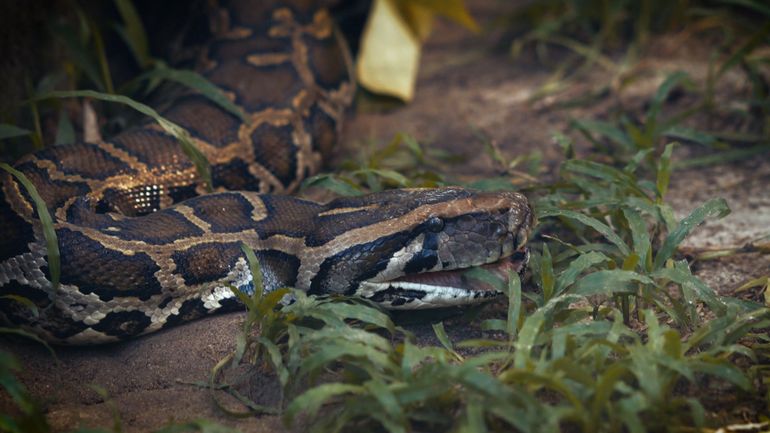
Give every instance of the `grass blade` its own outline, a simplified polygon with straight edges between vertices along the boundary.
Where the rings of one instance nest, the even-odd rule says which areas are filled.
[[[657,165],[656,188],[659,201],[662,201],[667,192],[670,180],[671,170],[671,157],[675,143],[669,143],[666,147],[659,159]]]
[[[36,211],[42,227],[42,231],[46,242],[48,269],[49,268],[51,283],[54,291],[58,290],[60,278],[60,253],[58,245],[58,240],[51,215],[50,215],[47,205],[37,191],[35,187],[24,174],[5,163],[0,162],[0,167],[15,177],[22,185],[30,196],[35,204]]]
[[[510,341],[514,341],[517,336],[519,319],[520,317],[522,296],[521,289],[521,282],[518,273],[511,271],[509,272],[508,297],[508,304],[506,325],[506,329]]]
[[[139,77],[140,80],[167,80],[176,82],[199,92],[208,99],[216,104],[223,109],[238,117],[243,123],[249,123],[251,119],[245,114],[243,110],[224,95],[220,89],[200,74],[192,70],[174,69],[158,62],[155,68]]]
[[[361,395],[365,393],[366,389],[361,386],[338,383],[329,383],[319,385],[306,391],[294,399],[288,406],[283,415],[283,419],[286,424],[290,426],[300,413],[304,413],[311,417],[315,416],[322,405],[337,397],[347,394]]]
[[[745,60],[746,56],[759,46],[764,43],[768,35],[770,35],[770,21],[768,21],[743,44],[735,50],[735,51],[720,67],[716,74],[717,79],[721,77],[726,72],[741,62]]]
[[[115,5],[119,12],[124,23],[124,26],[116,26],[117,31],[131,51],[137,63],[140,67],[145,68],[151,64],[153,60],[150,54],[149,45],[145,29],[139,16],[131,0],[114,0]]]
[[[203,154],[194,144],[188,131],[176,124],[162,117],[157,111],[150,107],[125,96],[98,92],[90,90],[78,90],[76,91],[54,91],[35,96],[32,100],[35,101],[54,98],[91,98],[104,101],[118,103],[126,105],[152,118],[162,127],[164,131],[171,135],[180,142],[183,151],[191,160],[195,166],[199,176],[210,192],[212,188],[212,182],[209,162]]]
[[[647,284],[653,284],[652,280],[645,276],[635,272],[617,269],[611,270],[601,270],[587,275],[578,280],[575,286],[574,293],[585,296],[600,294],[608,295],[612,295],[618,292],[629,292],[629,283],[636,282]]]
[[[0,140],[28,135],[32,133],[32,131],[18,127],[14,125],[8,124],[0,124]]]
[[[661,248],[655,256],[654,265],[654,269],[660,269],[666,261],[671,258],[678,246],[687,235],[698,225],[702,223],[708,218],[721,218],[730,213],[730,209],[725,200],[721,198],[716,198],[710,200],[701,206],[697,208],[689,215],[682,220],[677,228],[667,236]]]
[[[622,239],[608,226],[604,223],[594,218],[581,213],[565,209],[545,209],[540,211],[538,218],[540,219],[550,217],[564,217],[576,221],[592,228],[604,236],[608,240],[618,248],[619,252],[623,255],[627,255],[631,252],[628,247]]]

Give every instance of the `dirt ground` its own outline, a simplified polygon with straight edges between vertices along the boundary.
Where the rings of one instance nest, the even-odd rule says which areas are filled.
[[[661,41],[641,62],[649,72],[619,95],[615,95],[578,108],[558,109],[560,103],[609,79],[602,71],[566,90],[533,104],[527,100],[551,72],[527,57],[514,60],[506,50],[499,48],[500,33],[495,31],[476,35],[454,25],[441,22],[425,47],[414,103],[384,112],[363,110],[350,118],[338,156],[343,158],[364,142],[385,143],[401,130],[426,143],[469,155],[469,161],[457,169],[466,174],[491,174],[493,164],[473,130],[480,130],[496,143],[507,157],[536,150],[542,152],[545,169],[540,176],[551,176],[559,163],[562,151],[552,139],[552,132],[565,130],[571,118],[599,118],[619,102],[628,107],[642,106],[668,72],[684,69],[697,79],[706,73],[709,50],[695,41]],[[237,419],[224,415],[214,404],[208,392],[189,383],[207,380],[211,368],[233,349],[242,315],[233,314],[217,316],[124,343],[90,348],[56,348],[58,362],[38,345],[14,339],[0,339],[0,347],[17,355],[24,367],[21,380],[43,404],[56,430],[66,430],[81,425],[111,427],[116,409],[124,432],[141,432],[162,427],[166,422],[208,418],[247,432],[272,432],[285,430],[277,417]],[[679,170],[673,179],[669,196],[680,218],[708,198],[725,197],[733,213],[722,221],[710,222],[696,231],[686,244],[695,248],[740,246],[770,232],[770,159],[765,155],[748,160],[694,170]],[[748,253],[721,260],[696,263],[697,274],[722,293],[729,292],[751,278],[769,274],[770,256]],[[472,13],[484,26],[511,8],[505,1],[471,1]],[[479,333],[474,325],[451,319],[448,328],[452,336],[468,337]],[[276,396],[275,386],[253,382],[250,394],[267,401]],[[430,324],[419,323],[408,326],[422,339],[431,339]],[[680,158],[697,154],[698,148],[681,148],[674,156]],[[741,86],[740,77],[727,77],[728,92]],[[109,398],[107,402],[92,386],[101,387]],[[9,408],[9,401],[0,398],[0,410]]]

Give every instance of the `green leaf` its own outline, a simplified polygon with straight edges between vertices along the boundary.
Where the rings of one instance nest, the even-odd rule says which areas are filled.
[[[250,123],[251,119],[246,115],[242,109],[227,98],[220,89],[200,74],[194,71],[169,68],[162,63],[158,62],[155,68],[140,76],[138,79],[143,80],[147,79],[152,80],[168,80],[173,81],[195,90],[214,103],[223,109],[238,117],[243,123]]]
[[[338,317],[346,319],[352,319],[371,324],[387,330],[392,333],[395,332],[395,326],[388,315],[375,307],[361,304],[350,304],[342,302],[329,302],[317,307],[331,312]]]
[[[550,217],[561,217],[570,219],[576,221],[592,228],[604,236],[608,240],[618,248],[619,252],[623,255],[628,255],[630,251],[624,241],[608,226],[604,223],[587,215],[573,211],[564,209],[542,209],[537,217],[540,219]]]
[[[5,295],[0,295],[0,299],[7,299],[12,300],[21,304],[25,307],[29,309],[33,316],[34,317],[39,317],[39,309],[33,301],[26,297],[18,295],[12,294]]]
[[[714,359],[709,361],[691,361],[691,368],[703,373],[723,379],[737,386],[746,391],[750,390],[752,387],[751,383],[744,373],[734,365],[730,364],[725,360],[718,360]]]
[[[466,404],[464,413],[460,421],[460,425],[457,431],[459,433],[483,433],[488,432],[484,417],[484,409],[481,403],[475,399],[474,399]]]
[[[543,250],[540,262],[541,264],[540,271],[541,288],[543,293],[543,300],[547,303],[552,297],[554,292],[555,278],[553,270],[553,263],[549,248],[547,243],[543,243]]]
[[[469,279],[476,280],[489,285],[500,291],[504,291],[506,285],[502,278],[490,271],[481,267],[473,267],[463,272],[463,277]]]
[[[494,191],[513,190],[514,188],[510,176],[501,176],[499,177],[487,178],[476,180],[465,185],[470,188],[485,191]]]
[[[282,387],[286,388],[290,378],[290,373],[284,364],[280,349],[276,344],[263,336],[258,336],[256,340],[258,342],[264,347],[268,354],[272,365],[278,377]]]
[[[300,413],[304,413],[311,417],[315,416],[322,405],[337,397],[348,394],[361,395],[366,393],[366,389],[362,386],[339,383],[329,383],[319,385],[308,390],[297,397],[288,405],[283,415],[283,419],[286,424],[290,426]]]
[[[660,269],[673,254],[682,241],[695,227],[703,222],[708,218],[722,218],[731,212],[725,200],[721,198],[716,198],[710,200],[701,206],[692,211],[691,214],[684,218],[676,229],[667,236],[662,246],[655,256],[654,265],[654,269]]]
[[[336,176],[331,174],[320,174],[306,178],[302,185],[302,190],[312,186],[324,188],[342,196],[358,196],[364,194],[359,187],[350,182],[343,180]]]
[[[629,192],[641,197],[646,197],[647,195],[637,184],[635,178],[629,173],[604,164],[585,160],[569,160],[564,163],[562,168],[567,171],[586,175],[602,179],[620,186]],[[596,189],[600,189],[604,186],[595,184],[594,185]]]
[[[680,161],[677,161],[674,165],[675,169],[683,168],[700,167],[719,164],[724,164],[728,162],[743,160],[758,155],[767,154],[770,148],[767,144],[761,144],[752,147],[732,149],[726,151],[718,152],[707,155],[697,156]]]
[[[0,162],[0,168],[8,172],[18,180],[33,200],[46,243],[47,257],[47,262],[51,281],[54,292],[58,290],[61,270],[60,265],[60,254],[57,237],[52,218],[48,210],[47,205],[37,191],[34,185],[23,173],[13,168],[8,164]]]
[[[733,53],[720,67],[716,74],[716,79],[718,79],[726,72],[741,62],[755,49],[765,43],[768,35],[770,35],[770,21],[768,21],[744,43],[737,48]]]
[[[573,291],[573,293],[585,296],[598,294],[611,295],[620,292],[628,292],[630,283],[636,282],[646,284],[653,284],[653,281],[647,277],[631,271],[615,269],[613,270],[601,270],[587,275],[578,280]]]
[[[403,187],[408,186],[409,180],[403,175],[393,170],[383,169],[376,169],[369,168],[365,169],[357,170],[352,173],[355,175],[375,175],[381,178],[389,180],[393,182],[397,185]]]
[[[10,124],[0,124],[0,140],[5,139],[23,136],[29,135],[33,132]]]
[[[507,294],[508,298],[508,304],[506,326],[505,328],[511,342],[515,340],[518,332],[518,323],[521,312],[522,297],[521,286],[521,282],[518,273],[509,270],[509,281]]]
[[[694,143],[708,147],[715,147],[720,143],[717,138],[710,134],[706,133],[679,125],[675,125],[666,129],[663,133],[666,137],[685,141]]]
[[[562,148],[564,155],[565,159],[571,159],[575,158],[574,142],[571,138],[562,133],[558,131],[551,132],[552,140]]]
[[[577,128],[584,134],[589,137],[592,133],[607,137],[612,141],[618,144],[628,150],[636,149],[634,142],[621,130],[615,126],[607,122],[586,120],[573,120],[571,125]]]
[[[405,133],[399,133],[396,137],[400,138],[410,151],[420,160],[424,158],[424,152],[420,144],[412,135]]]
[[[674,145],[674,143],[670,143],[666,147],[658,162],[657,168],[656,187],[657,194],[660,201],[665,197],[669,185],[671,172],[671,157]]]
[[[605,406],[608,402],[619,381],[628,374],[627,367],[621,363],[613,363],[597,378],[591,405],[591,426],[585,430],[590,431],[599,431],[598,426],[601,425],[602,411],[605,410]]]
[[[557,280],[555,293],[557,296],[561,294],[576,281],[578,276],[585,271],[590,268],[601,263],[609,262],[611,259],[600,252],[592,251],[591,252],[582,254],[575,259],[571,261],[567,268],[561,272]]]
[[[379,403],[385,415],[395,422],[390,424],[396,428],[395,432],[406,432],[406,421],[404,416],[404,412],[391,388],[381,381],[373,379],[365,382],[363,385],[368,390],[370,395]],[[373,410],[379,410],[375,408]]]
[[[46,341],[42,339],[37,335],[19,328],[12,328],[0,327],[0,334],[14,335],[28,339],[40,344],[48,351],[52,358],[58,362],[59,360],[55,352],[51,346]]]
[[[444,348],[451,352],[454,352],[451,341],[446,333],[445,328],[444,330],[443,322],[433,323],[432,326],[434,333],[441,344]]]
[[[698,300],[705,302],[711,309],[718,313],[724,312],[727,306],[717,293],[701,280],[692,274],[686,261],[682,260],[674,263],[674,267],[665,267],[657,270],[651,274],[652,278],[658,279],[662,278],[680,285],[686,292],[693,291]]]
[[[677,71],[668,75],[662,84],[658,88],[651,102],[645,118],[645,129],[651,138],[653,133],[654,135],[657,128],[657,120],[663,104],[670,93],[678,84],[685,82],[689,82],[690,79],[688,73],[681,71]]]
[[[545,318],[543,309],[538,309],[526,319],[519,333],[519,339],[515,342],[514,367],[522,369],[526,367],[531,358],[536,340],[545,321]]]
[[[650,148],[646,148],[648,149],[643,149],[638,151],[629,161],[623,169],[623,171],[630,174],[634,173],[642,162],[652,153],[654,149]]]
[[[329,364],[341,361],[344,358],[351,360],[359,359],[377,368],[390,367],[392,363],[384,351],[375,347],[371,344],[365,344],[360,341],[343,340],[339,337],[345,337],[345,334],[338,331],[336,335],[337,341],[324,339],[325,344],[319,345],[314,353],[305,357],[301,362],[301,367],[299,371],[293,379],[297,379],[309,374],[313,374],[321,369],[329,366]],[[375,334],[369,333],[369,341],[380,341],[380,346],[388,343],[383,339],[377,339]],[[348,328],[348,332],[353,331]]]
[[[124,26],[116,26],[117,31],[131,51],[138,65],[142,68],[148,67],[153,62],[150,52],[146,32],[139,16],[131,0],[114,0],[115,5],[119,12],[124,23]]]
[[[647,266],[647,258],[651,251],[651,241],[646,223],[638,211],[632,208],[624,207],[622,211],[631,231],[633,245],[633,249],[636,254],[642,261],[642,266],[645,270]]]
[[[705,409],[701,403],[694,397],[690,397],[685,400],[690,408],[690,414],[694,422],[695,427],[698,429],[702,429],[705,423],[706,417],[706,413]]]
[[[509,325],[507,321],[499,319],[487,319],[482,322],[480,326],[483,331],[507,331]]]

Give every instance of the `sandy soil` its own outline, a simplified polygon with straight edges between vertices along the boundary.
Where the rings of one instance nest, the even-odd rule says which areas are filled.
[[[557,109],[558,105],[609,78],[600,72],[559,94],[533,104],[527,100],[549,75],[549,71],[528,58],[513,60],[505,50],[495,48],[500,35],[494,32],[476,36],[456,26],[441,23],[425,48],[415,101],[410,105],[383,112],[364,110],[351,118],[337,159],[342,159],[364,142],[386,143],[398,131],[408,132],[425,143],[469,155],[468,163],[457,169],[464,174],[491,173],[493,164],[473,130],[482,130],[508,157],[537,150],[542,153],[545,168],[540,176],[550,177],[560,161],[561,150],[552,139],[552,131],[564,131],[571,118],[600,117],[619,103],[630,107],[641,106],[668,72],[684,68],[697,78],[705,74],[709,49],[690,40],[686,49],[680,44],[663,41],[643,60],[648,73],[620,95],[602,99],[591,105],[570,109]],[[82,425],[111,427],[116,407],[125,432],[141,432],[161,427],[168,422],[208,418],[247,432],[284,431],[277,417],[237,419],[224,415],[213,402],[208,392],[188,383],[207,380],[211,368],[234,348],[234,339],[243,316],[234,314],[208,318],[126,343],[90,348],[57,348],[58,361],[51,358],[47,351],[31,343],[13,339],[0,339],[0,347],[16,353],[25,368],[20,379],[44,405],[50,419],[58,431]],[[770,232],[770,194],[766,187],[770,174],[770,162],[766,155],[744,162],[678,172],[672,183],[670,196],[680,217],[708,198],[719,196],[726,198],[734,212],[722,221],[708,223],[687,241],[691,247],[739,246]],[[720,292],[729,292],[749,279],[768,273],[770,256],[746,253],[724,260],[697,263],[697,273]],[[474,15],[483,23],[492,21],[509,7],[506,2],[472,2]],[[479,333],[475,325],[461,320],[449,320],[448,329],[453,337],[467,337]],[[251,384],[251,395],[268,402],[278,394],[270,383]],[[433,335],[427,322],[408,325],[425,342]],[[106,401],[92,386],[100,386],[110,398]],[[698,154],[698,148],[688,148],[681,156]],[[9,402],[0,396],[0,410],[9,408]],[[734,78],[736,89],[741,85],[739,76]]]

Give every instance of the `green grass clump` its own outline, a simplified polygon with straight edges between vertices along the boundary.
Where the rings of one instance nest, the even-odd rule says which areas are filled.
[[[631,134],[644,134],[639,144],[648,145],[656,134],[724,148],[726,142],[755,144],[755,148],[731,150],[713,159],[703,158],[690,164],[697,165],[730,159],[744,158],[767,150],[767,134],[770,130],[770,98],[766,66],[770,60],[767,48],[770,44],[770,9],[765,2],[753,0],[677,1],[653,0],[629,1],[623,0],[549,0],[529,3],[515,7],[505,26],[513,36],[512,53],[516,56],[530,49],[537,58],[552,65],[553,74],[534,94],[534,99],[565,89],[573,79],[583,79],[588,74],[601,76],[599,87],[559,106],[584,105],[624,89],[645,73],[644,52],[655,53],[655,39],[663,35],[686,46],[693,39],[709,41],[702,45],[710,47],[708,76],[702,89],[688,88],[698,99],[690,108],[661,123],[646,122],[647,131],[636,131],[633,122],[627,119],[620,119],[620,128]],[[706,112],[712,120],[719,117],[736,118],[749,125],[745,131],[693,131],[680,124],[684,118]],[[729,72],[746,84],[739,86],[740,95],[732,95],[731,100],[721,100],[717,94],[717,85]],[[588,123],[594,129],[607,130],[606,125]],[[617,131],[606,131],[609,137],[618,138]],[[575,124],[582,131],[583,125]]]
[[[653,35],[681,33],[686,35],[715,33],[721,42],[716,48],[722,53],[731,54],[720,68],[720,74],[743,61],[756,48],[766,42],[768,33],[766,18],[770,16],[770,8],[763,2],[755,0],[718,0],[714,1],[664,0],[545,0],[517,6],[506,20],[510,29],[515,35],[511,50],[515,56],[530,46],[539,58],[545,60],[554,47],[563,47],[575,53],[590,65],[613,69],[614,63],[608,55],[614,50],[625,49],[627,54],[636,55],[636,51],[648,48],[648,43]],[[564,73],[576,64],[570,61],[565,62],[560,52],[558,69]]]
[[[259,324],[269,330],[270,340],[258,329],[249,329],[247,335],[261,335],[246,340],[246,352],[265,354],[262,358],[253,358],[259,365],[270,365],[280,381],[286,399],[279,406],[267,410],[252,404],[246,405],[258,413],[281,413],[285,423],[313,431],[497,431],[550,432],[565,428],[571,431],[658,431],[692,426],[703,427],[712,423],[703,401],[727,386],[747,393],[753,390],[751,378],[734,363],[741,358],[755,360],[752,351],[738,342],[753,330],[770,325],[770,312],[727,302],[722,316],[686,334],[661,322],[671,319],[664,313],[651,309],[640,310],[641,322],[625,325],[622,312],[608,304],[599,308],[581,305],[589,297],[603,295],[608,299],[628,281],[616,279],[608,270],[576,272],[574,266],[554,276],[553,285],[565,289],[546,300],[525,301],[515,275],[507,288],[510,310],[506,320],[490,319],[481,324],[487,332],[484,338],[451,343],[440,323],[433,326],[441,346],[418,345],[410,333],[393,325],[389,318],[373,306],[347,299],[312,298],[294,291],[295,303],[281,307],[279,294],[250,307],[274,312],[269,324]],[[590,252],[572,263],[590,261]]]
[[[413,335],[393,323],[371,306],[348,299],[313,299],[296,292],[297,303],[281,307],[275,298],[259,311],[271,311],[270,325],[248,326],[238,346],[255,355],[250,361],[274,371],[283,389],[283,402],[267,409],[249,404],[253,413],[281,413],[286,424],[318,431],[512,431],[532,432],[569,431],[602,432],[685,431],[723,426],[731,421],[719,413],[726,394],[767,405],[767,328],[770,324],[770,310],[760,304],[718,294],[695,275],[677,251],[685,238],[701,223],[726,216],[730,211],[724,199],[710,199],[679,220],[666,199],[675,164],[676,143],[664,143],[675,134],[702,139],[701,146],[715,143],[679,126],[688,113],[661,121],[660,111],[672,88],[688,81],[684,74],[673,74],[661,85],[640,123],[632,125],[577,121],[572,126],[612,157],[609,164],[575,157],[573,141],[560,133],[556,138],[565,148],[566,158],[554,182],[526,186],[540,222],[533,237],[532,282],[524,291],[514,274],[506,288],[509,303],[505,317],[482,321],[480,338],[451,342],[441,324],[433,325],[438,344],[417,344]],[[381,151],[347,164],[342,174],[317,177],[309,183],[349,195],[392,186],[412,186],[429,179],[437,184],[456,183],[456,179],[431,173],[440,158],[425,153],[413,139],[400,135]],[[497,154],[495,160],[507,168],[516,164]],[[261,329],[270,329],[269,339],[252,337]],[[492,189],[513,185],[508,181],[487,183]]]
[[[690,230],[708,217],[718,217],[728,212],[723,200],[710,200],[679,222],[671,219],[672,211],[662,200],[667,186],[670,146],[659,164],[656,182],[637,181],[630,172],[583,160],[566,161],[563,171],[568,188],[557,188],[537,202],[542,231],[558,222],[575,242],[549,237],[533,260],[536,291],[523,293],[514,275],[508,288],[509,307],[506,319],[490,319],[481,324],[485,337],[452,343],[439,325],[434,328],[441,346],[418,346],[409,332],[395,326],[375,308],[348,300],[312,299],[295,292],[296,302],[281,309],[268,329],[282,329],[268,340],[261,336],[247,343],[269,355],[263,358],[278,376],[285,394],[282,413],[290,426],[298,422],[315,432],[383,429],[392,432],[421,431],[559,431],[658,431],[718,425],[726,420],[712,419],[712,400],[726,389],[756,394],[751,374],[738,365],[758,361],[749,345],[753,334],[770,325],[770,311],[756,304],[720,296],[691,273],[686,262],[673,260],[675,249]],[[705,318],[697,311],[703,306],[712,314]]]

